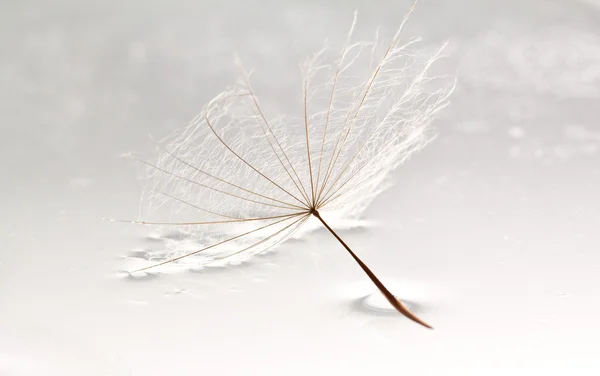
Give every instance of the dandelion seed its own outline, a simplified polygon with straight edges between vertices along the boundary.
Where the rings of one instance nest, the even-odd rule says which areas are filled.
[[[265,113],[251,85],[250,76],[241,66],[242,78],[236,85],[215,97],[189,125],[160,143],[161,152],[154,162],[143,161],[149,188],[144,200],[151,213],[159,213],[166,208],[182,221],[138,221],[134,223],[184,227],[188,236],[185,243],[137,272],[168,264],[173,265],[192,259],[195,267],[242,260],[275,247],[301,230],[310,218],[314,218],[336,238],[396,310],[421,325],[432,328],[413,314],[395,297],[329,225],[340,219],[358,218],[375,196],[387,187],[385,179],[389,173],[432,139],[429,125],[435,116],[446,104],[455,82],[449,77],[428,75],[429,68],[441,55],[444,46],[429,54],[417,49],[418,38],[401,43],[401,33],[413,8],[413,4],[390,43],[383,50],[380,43],[351,42],[356,16],[344,45],[333,64],[328,62],[327,51],[323,50],[306,60],[302,67],[303,74],[301,116],[297,118],[271,118]]]

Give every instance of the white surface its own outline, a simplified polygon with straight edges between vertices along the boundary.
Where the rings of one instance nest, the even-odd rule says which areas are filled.
[[[456,70],[460,82],[451,104],[436,123],[440,137],[395,173],[396,186],[375,200],[365,218],[380,225],[341,233],[358,254],[436,329],[430,332],[398,315],[367,309],[364,298],[375,290],[366,277],[329,234],[322,230],[242,266],[135,280],[120,276],[125,256],[136,250],[162,246],[143,228],[104,222],[101,217],[136,218],[140,186],[133,166],[115,157],[130,150],[149,154],[154,147],[146,135],[163,136],[192,117],[205,102],[236,78],[232,55],[236,50],[255,71],[256,90],[281,94],[280,112],[297,105],[297,57],[319,49],[326,37],[333,46],[343,38],[355,8],[359,9],[358,37],[369,37],[379,25],[383,34],[394,30],[408,7],[408,3],[312,2],[212,2],[88,3],[63,0],[58,2],[4,2],[0,12],[0,131],[0,375],[80,375],[315,374],[410,373],[414,375],[599,374],[600,303],[600,199],[600,12],[588,3],[560,1],[421,1],[412,18],[406,34],[423,36],[433,45],[452,40],[444,69]]]

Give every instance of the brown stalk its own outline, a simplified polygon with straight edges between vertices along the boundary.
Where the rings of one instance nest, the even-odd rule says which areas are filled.
[[[323,219],[317,210],[313,210],[312,214],[321,221],[321,222],[330,232],[344,247],[350,254],[380,291],[395,309],[400,313],[411,320],[429,329],[433,329],[431,326],[419,318],[411,312],[391,293],[375,275],[337,234]]]

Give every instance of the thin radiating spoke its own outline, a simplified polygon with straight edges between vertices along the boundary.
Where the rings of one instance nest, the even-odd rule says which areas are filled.
[[[348,33],[346,41],[342,50],[336,71],[333,81],[328,107],[324,128],[320,154],[318,172],[316,181],[315,186],[315,191],[319,191],[319,186],[324,150],[325,144],[330,117],[334,101],[335,94],[337,83],[341,70],[346,53],[357,19],[357,13],[355,10],[353,21],[350,29]],[[319,196],[318,194],[316,200],[318,203]]]
[[[242,219],[227,220],[219,221],[210,221],[188,222],[160,222],[138,221],[111,219],[110,221],[116,222],[136,224],[147,225],[172,225],[177,226],[200,225],[209,225],[220,224],[239,223],[269,220],[281,218],[291,218],[305,213],[293,213],[295,214],[281,215],[277,216],[261,217]]]
[[[300,184],[300,187],[292,176],[280,157],[262,124],[261,123],[261,128],[272,150],[289,177],[296,187],[301,195],[306,199],[306,205],[310,206],[310,201],[306,191],[301,180],[279,141],[275,135],[261,108],[260,107],[251,87],[248,75],[240,61],[239,66],[242,72],[247,89],[248,90],[254,104],[255,109],[274,139],[279,149],[290,166],[290,167],[296,178]]]
[[[201,207],[195,204],[191,203],[179,198],[164,192],[157,190],[152,190],[154,191],[165,196],[184,204],[197,209],[204,212],[218,216],[219,216],[232,219],[242,219],[244,218],[234,217],[230,216],[212,211]]]
[[[233,154],[240,160],[261,176],[281,190],[286,193],[297,201],[302,205],[306,206],[308,208],[305,203],[301,201],[301,200],[281,186],[265,175],[253,166],[233,150],[218,134],[215,130],[210,121],[208,117],[208,108],[212,102],[210,102],[205,111],[205,119],[209,127],[212,132],[222,145],[223,145]]]
[[[239,185],[230,182],[220,178],[212,174],[206,172],[202,170],[182,159],[177,156],[169,151],[165,148],[159,145],[162,150],[170,156],[182,163],[195,170],[210,177],[222,182],[239,189],[248,193],[253,194],[257,196],[283,204],[300,208],[300,207],[294,204],[287,202],[275,199],[258,193],[242,187]]]
[[[273,234],[255,243],[248,247],[225,256],[216,258],[208,263],[223,260],[234,256],[249,250],[265,242],[278,235],[287,229],[299,223],[299,225],[282,238],[275,243],[268,247],[261,252],[267,251],[280,243],[297,230],[307,221],[311,214],[308,214],[303,217],[299,218],[290,224],[279,230]],[[303,221],[300,223],[298,222]]]
[[[338,195],[334,198],[331,198],[335,195],[347,184],[365,167],[376,157],[382,153],[385,152],[388,146],[392,145],[395,140],[393,138],[385,145],[366,162],[356,171],[341,185],[332,192],[330,193],[328,192],[323,195],[322,201],[318,203],[317,208],[322,207],[326,205],[330,202],[333,201],[343,194]],[[331,187],[335,187],[335,183],[330,186]],[[348,191],[343,193],[344,194],[348,194]],[[367,178],[362,181],[364,182]]]
[[[291,204],[287,207],[273,204],[270,204],[259,201],[254,200],[230,193],[207,185],[190,179],[186,177],[176,174],[170,171],[166,170],[151,163],[135,157],[131,157],[141,163],[145,164],[161,172],[182,180],[192,184],[224,194],[233,197],[246,201],[262,205],[284,209],[291,210],[306,210],[306,208]]]
[[[366,166],[370,163],[370,161],[380,154],[390,145],[395,141],[392,139],[387,143],[376,153],[366,162],[343,184],[332,192],[332,190],[351,164],[355,159],[363,148],[367,143],[374,133],[372,133],[370,137],[365,141],[359,150],[345,167],[335,180],[322,195],[322,200],[316,205],[322,207],[327,201],[330,197],[338,191],[346,184],[359,172]]]
[[[344,147],[347,139],[352,127],[358,116],[374,82],[386,61],[389,54],[397,43],[401,33],[410,15],[416,6],[417,0],[415,0],[403,20],[400,26],[374,73],[367,85],[365,92],[353,117],[352,122],[348,125],[348,129],[345,134],[342,143],[333,163],[331,163],[336,153],[337,146],[346,126],[346,124],[349,119],[350,111],[341,130],[340,136],[333,150],[330,162],[331,170],[328,165],[328,168],[325,180],[321,189],[321,193],[322,193],[334,169],[340,154]]]
[[[405,99],[408,94],[411,93],[412,89],[423,77],[433,63],[440,55],[442,51],[446,46],[446,44],[444,44],[431,59],[427,62],[414,80],[398,101],[394,107],[379,124],[375,128],[348,162],[331,185],[330,184],[328,192],[333,189],[337,183],[346,172],[350,166],[363,150],[367,144],[379,129],[388,119],[391,116],[400,109],[401,104],[405,103]],[[437,100],[433,107],[439,108],[439,104],[444,102],[452,92],[451,89],[447,94]],[[386,147],[382,147],[376,155],[380,153]],[[346,184],[350,179],[348,179],[342,186]],[[329,195],[327,191],[324,195],[325,196]],[[363,167],[369,163],[367,162]]]
[[[325,180],[321,188],[320,194],[322,194],[331,176],[335,170],[335,165],[336,165],[340,155],[344,148],[352,127],[355,122],[362,107],[369,93],[373,83],[377,77],[389,52],[392,46],[391,44],[382,60],[382,61],[376,70],[368,85],[360,103],[354,115],[351,123],[347,125],[347,130],[344,134],[349,116],[346,117],[345,123],[342,129],[332,153],[332,161],[330,160]],[[337,149],[340,140],[342,141],[338,151]],[[347,114],[350,115],[350,112]]]
[[[305,77],[304,82],[303,96],[304,108],[305,131],[306,141],[307,158],[308,160],[309,172],[311,187],[311,191],[312,199],[311,203],[314,208],[315,201],[315,196],[313,178],[312,166],[310,149],[309,134],[309,128],[307,96],[307,87],[308,83]]]
[[[275,222],[241,234],[203,248],[199,250],[194,251],[181,256],[164,261],[153,265],[132,271],[131,273],[134,273],[143,271],[163,265],[185,258],[186,258],[204,251],[215,247],[229,242],[251,234],[264,229],[270,227],[287,220],[291,219],[291,217],[288,217]],[[303,214],[297,214],[294,216],[298,216]]]

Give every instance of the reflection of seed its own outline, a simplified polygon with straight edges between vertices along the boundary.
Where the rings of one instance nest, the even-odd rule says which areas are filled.
[[[126,272],[126,278],[132,281],[138,281],[151,279],[156,277],[157,276],[155,273],[151,273],[142,271],[138,271],[136,272]]]
[[[376,291],[362,299],[362,302],[365,307],[371,310],[383,312],[395,312],[395,309],[379,291]],[[402,299],[398,298],[410,311],[414,310],[413,304]]]
[[[161,240],[161,235],[158,233],[154,232],[147,234],[147,239],[150,240]]]
[[[128,257],[133,258],[137,258],[148,259],[148,254],[149,250],[134,250],[129,253]]]

